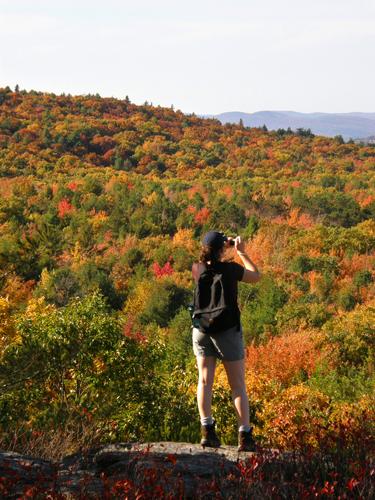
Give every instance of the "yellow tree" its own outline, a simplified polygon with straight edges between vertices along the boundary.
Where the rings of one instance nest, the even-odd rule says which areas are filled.
[[[13,317],[12,316],[12,309],[8,297],[0,297],[0,357],[3,352],[5,348],[9,343],[15,339],[16,335],[16,331]]]

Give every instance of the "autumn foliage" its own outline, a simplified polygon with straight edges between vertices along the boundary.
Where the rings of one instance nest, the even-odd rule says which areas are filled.
[[[34,433],[76,428],[69,452],[96,438],[111,440],[167,440],[198,441],[199,431],[195,398],[196,372],[191,346],[191,321],[187,307],[192,297],[191,264],[199,257],[200,239],[207,230],[215,228],[231,236],[242,234],[248,253],[261,268],[263,278],[258,284],[239,286],[242,326],[246,343],[246,378],[256,439],[264,446],[283,448],[306,453],[331,453],[342,459],[346,489],[358,493],[361,467],[368,471],[369,457],[373,455],[374,328],[375,272],[375,148],[300,132],[242,127],[146,104],[138,106],[125,99],[46,94],[1,88],[0,93],[0,413],[1,448],[26,449]],[[236,423],[225,375],[220,364],[214,401],[215,416],[225,443],[236,442]],[[304,498],[333,495],[339,480],[325,476],[324,482],[311,483]],[[86,440],[82,422],[89,421],[93,431]],[[125,484],[117,486],[125,492],[133,486]],[[18,435],[26,436],[22,445],[14,437]],[[225,257],[238,259],[230,250]]]
[[[266,343],[259,346],[252,345],[248,346],[246,354],[246,366],[248,371],[264,375],[270,379],[275,380],[286,386],[290,385],[299,380],[308,378],[313,372],[316,366],[324,354],[317,346],[316,333],[306,330],[277,337]]]

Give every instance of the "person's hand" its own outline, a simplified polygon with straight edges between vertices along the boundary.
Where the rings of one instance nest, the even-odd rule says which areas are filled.
[[[243,241],[242,240],[240,236],[237,236],[234,241],[235,241],[235,247],[238,253],[239,252],[244,253],[245,251],[245,242]]]

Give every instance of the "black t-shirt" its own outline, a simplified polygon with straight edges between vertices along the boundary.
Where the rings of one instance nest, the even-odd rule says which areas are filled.
[[[218,262],[211,266],[213,270],[221,274],[222,272],[225,298],[226,303],[232,306],[235,311],[239,314],[240,313],[237,300],[238,292],[238,281],[242,281],[245,269],[243,266],[235,262]],[[199,263],[194,263],[192,269],[193,278],[197,284],[200,275],[204,269],[205,264]]]

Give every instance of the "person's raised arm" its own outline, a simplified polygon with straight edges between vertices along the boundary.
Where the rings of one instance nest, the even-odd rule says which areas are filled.
[[[237,236],[234,241],[235,241],[235,246],[237,253],[241,259],[245,269],[242,281],[246,283],[255,283],[259,281],[261,277],[261,275],[256,265],[252,261],[245,251],[245,243],[242,241],[240,236]]]

